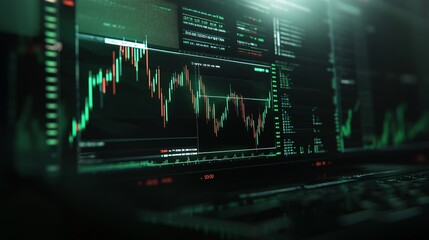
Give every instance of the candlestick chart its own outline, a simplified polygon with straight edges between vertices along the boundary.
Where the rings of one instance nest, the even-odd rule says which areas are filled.
[[[83,149],[82,160],[93,161],[99,159],[115,161],[131,158],[136,159],[199,159],[208,154],[216,158],[249,154],[267,154],[274,150],[274,124],[271,82],[268,67],[233,61],[220,60],[188,54],[148,48],[147,43],[107,44],[99,42],[81,41],[80,57],[86,61],[80,61],[79,76],[79,107],[77,116],[72,120],[69,138],[70,145],[78,140]]]

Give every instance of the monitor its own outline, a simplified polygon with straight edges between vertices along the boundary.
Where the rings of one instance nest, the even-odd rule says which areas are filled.
[[[291,164],[327,165],[335,162],[363,156],[371,158],[389,153],[423,151],[429,148],[429,76],[427,43],[429,32],[427,4],[424,0],[409,2],[372,0],[364,1],[336,0],[241,0],[231,1],[209,0],[83,0],[34,1],[38,13],[31,17],[35,19],[32,30],[15,32],[9,25],[2,26],[2,34],[10,39],[7,74],[8,78],[9,120],[13,164],[18,171],[53,176],[68,174],[79,175],[132,174],[147,177],[259,166],[279,166],[287,168]],[[19,9],[30,9],[13,2],[11,8],[24,15]]]

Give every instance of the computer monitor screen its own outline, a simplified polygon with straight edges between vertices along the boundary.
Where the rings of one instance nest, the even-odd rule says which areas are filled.
[[[114,0],[50,1],[40,1],[42,65],[37,93],[19,84],[21,91],[17,114],[16,152],[20,153],[30,141],[26,137],[39,139],[43,153],[43,172],[56,173],[69,169],[77,174],[138,171],[145,176],[212,169],[321,160],[378,152],[427,149],[429,145],[429,119],[428,14],[420,9],[427,9],[426,1],[413,1],[407,4],[399,1],[297,0],[241,0],[231,1],[209,0]],[[36,112],[30,133],[24,123],[29,113]]]

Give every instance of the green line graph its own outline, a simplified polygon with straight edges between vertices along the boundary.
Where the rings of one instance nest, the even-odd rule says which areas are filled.
[[[390,146],[395,146],[403,144],[414,140],[423,135],[429,133],[429,113],[427,112],[422,115],[416,122],[412,123],[407,121],[406,117],[407,109],[407,105],[403,103],[398,106],[394,111],[390,111],[386,112],[383,123],[382,131],[379,136],[369,136],[369,138],[372,143],[364,147],[370,149],[375,149],[384,148]]]
[[[341,136],[344,138],[350,138],[352,134],[352,121],[354,116],[358,111],[360,107],[360,101],[357,101],[354,107],[353,108],[348,110],[347,113],[347,118],[345,122],[341,127]]]

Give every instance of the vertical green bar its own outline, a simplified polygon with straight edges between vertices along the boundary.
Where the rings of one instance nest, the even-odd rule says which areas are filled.
[[[103,72],[100,72],[99,78],[97,82],[97,86],[98,85],[101,87],[103,79]]]
[[[157,77],[157,73],[156,71],[155,76],[152,77],[152,92],[155,93],[156,89],[155,85],[156,87]]]
[[[75,137],[77,136],[76,126],[77,124],[76,125],[76,121],[73,117],[72,124],[72,136]]]
[[[200,106],[199,107],[200,92],[200,86],[201,88],[200,83],[200,81],[198,81],[198,88],[196,94],[197,92],[196,97],[196,101],[195,99],[196,103],[196,113],[199,114]]]
[[[119,63],[118,58],[116,58],[116,62],[115,69],[116,67],[115,72],[118,73],[119,71]],[[116,83],[119,83],[119,74],[116,74]]]
[[[209,121],[210,117],[209,110],[210,102],[209,104],[210,99],[208,98],[206,102],[207,102],[206,105],[206,117]]]
[[[266,116],[268,112],[267,106],[264,111],[263,117],[262,120],[262,125],[265,126]]]
[[[85,117],[83,112],[81,115],[81,119],[80,126],[81,130],[84,130],[86,128]]]
[[[85,122],[88,122],[89,120],[89,111],[88,100],[86,100],[85,105]]]
[[[93,82],[92,84],[93,80],[91,76],[88,79],[88,90],[89,102],[89,106],[92,110],[93,106],[93,97],[92,88]]]
[[[195,107],[196,105],[195,109],[196,107],[195,111],[198,116],[199,112],[199,104],[200,92],[201,91],[197,90],[196,94],[196,98],[195,100],[196,102]]]
[[[239,101],[237,95],[236,97],[236,111],[238,117],[239,115]]]
[[[174,79],[173,76],[170,82],[169,90],[168,95],[168,101],[171,101],[171,92],[173,88],[173,83]]]
[[[121,77],[122,75],[122,55],[120,51],[119,53],[119,73]]]
[[[214,121],[216,117],[215,106],[215,105],[214,102],[212,108],[213,106],[213,119]]]
[[[136,60],[136,81],[138,81],[138,77],[139,65],[139,60],[137,56],[135,54],[136,58],[135,56]]]
[[[126,47],[127,49],[127,53],[128,59],[130,59],[130,55],[131,57],[130,52],[130,47]]]
[[[165,105],[165,110],[166,122],[168,122],[168,103],[166,100]]]

